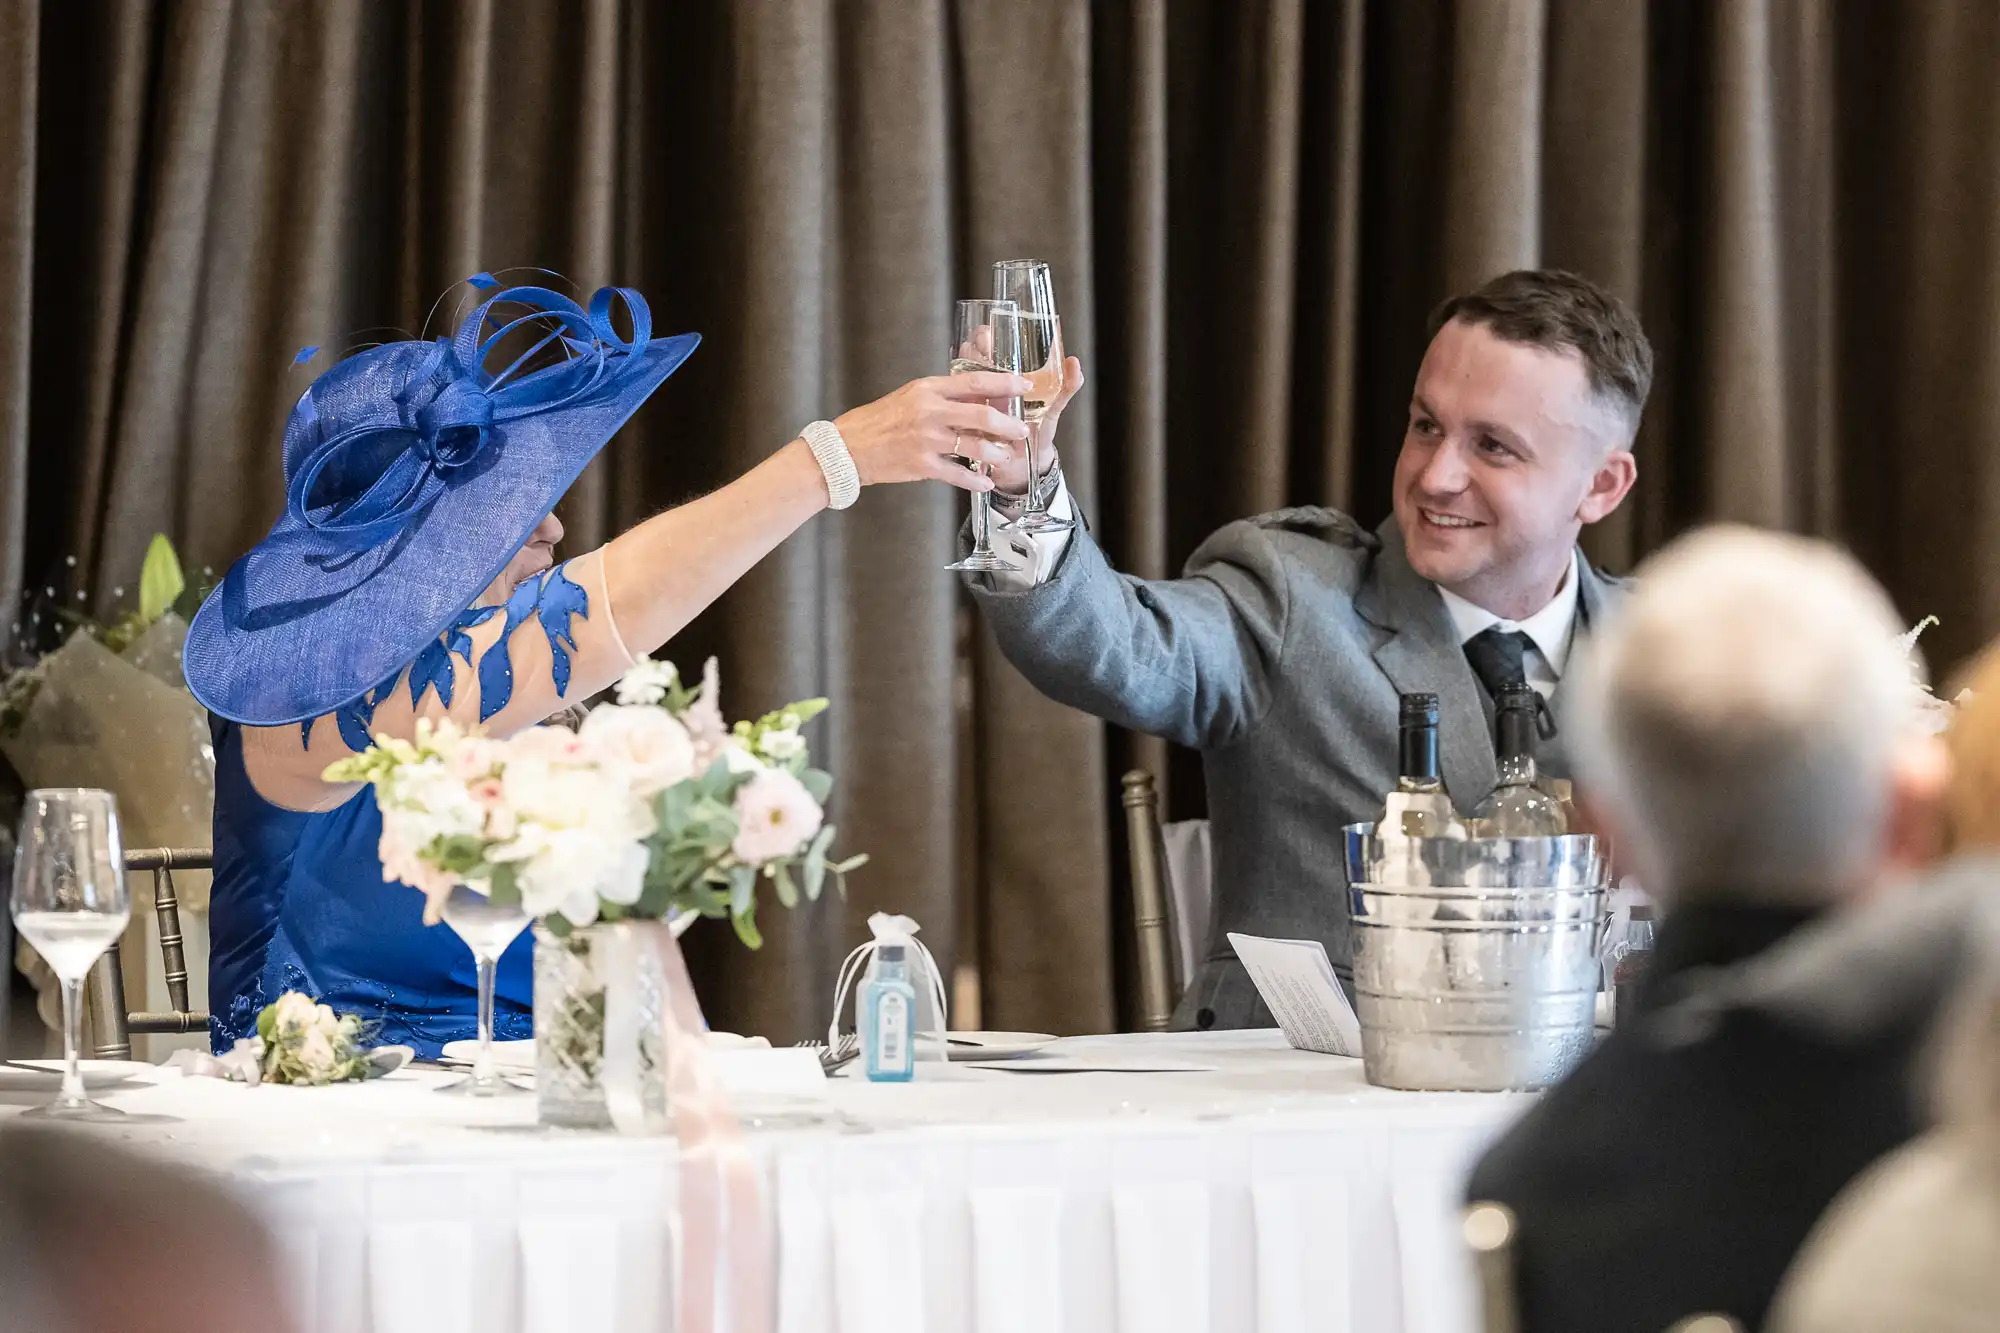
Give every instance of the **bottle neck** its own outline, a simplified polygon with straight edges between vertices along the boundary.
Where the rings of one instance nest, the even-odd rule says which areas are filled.
[[[890,981],[905,981],[909,978],[907,957],[899,953],[891,958],[878,953],[875,966],[875,979]]]
[[[1530,708],[1507,707],[1499,710],[1495,718],[1496,757],[1504,774],[1510,763],[1525,760],[1532,770],[1536,737],[1535,714]]]
[[[1404,723],[1400,729],[1399,758],[1400,787],[1405,790],[1433,790],[1439,782],[1438,734],[1436,723]]]

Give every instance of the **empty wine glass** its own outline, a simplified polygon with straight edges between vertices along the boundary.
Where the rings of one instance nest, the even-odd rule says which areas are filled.
[[[1017,309],[1013,301],[961,300],[957,302],[950,354],[950,372],[956,374],[984,371],[1020,372],[1020,328]],[[1019,571],[1023,566],[992,548],[990,538],[992,526],[990,492],[977,491],[972,494],[973,549],[962,559],[945,567],[950,570],[974,572]],[[1018,398],[1003,409],[1018,419],[1021,411]],[[971,464],[979,472],[989,471],[985,464]]]
[[[527,1090],[507,1080],[498,1073],[493,1054],[493,1012],[497,962],[530,920],[517,894],[509,904],[496,903],[487,895],[462,884],[454,887],[443,908],[442,917],[474,954],[478,971],[478,1046],[471,1075],[439,1088],[439,1092],[465,1096],[486,1097],[525,1094]]]
[[[1038,491],[1042,479],[1037,473],[1036,454],[1040,447],[1042,424],[1050,407],[1060,395],[1064,384],[1065,356],[1050,267],[1044,260],[1002,260],[993,265],[994,298],[1014,302],[1019,312],[1022,373],[1032,384],[1023,398],[1021,415],[1031,431],[1026,443],[1028,491],[1010,527],[1023,532],[1054,532],[1074,528],[1074,521],[1051,514]]]
[[[61,981],[65,1059],[60,1091],[53,1102],[26,1112],[26,1116],[73,1120],[128,1120],[126,1114],[87,1098],[80,1066],[82,985],[93,964],[124,933],[130,914],[115,797],[108,791],[89,789],[39,789],[27,793],[22,811],[11,895],[11,909],[17,932],[35,948]]]

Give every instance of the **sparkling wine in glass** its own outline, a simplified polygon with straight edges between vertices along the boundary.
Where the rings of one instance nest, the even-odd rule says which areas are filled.
[[[1063,391],[1065,357],[1051,271],[1046,261],[1030,260],[1002,260],[993,265],[994,298],[1014,301],[1019,310],[1022,373],[1032,384],[1022,400],[1022,417],[1030,426],[1027,454],[1028,494],[1011,526],[1017,530],[1054,532],[1074,527],[1074,521],[1049,514],[1043,497],[1038,496],[1040,481],[1036,459],[1041,447],[1041,426],[1051,405]]]
[[[61,982],[65,1058],[61,1089],[53,1102],[23,1114],[33,1117],[70,1120],[128,1120],[126,1114],[88,1099],[80,1068],[82,985],[92,965],[124,932],[130,913],[116,803],[111,792],[91,789],[38,789],[28,793],[22,811],[10,907],[17,932],[39,952]]]
[[[1021,364],[1019,311],[1012,300],[961,300],[956,303],[953,338],[949,354],[950,373],[957,374],[986,371],[1018,373]],[[967,556],[945,568],[965,572],[1020,571],[1021,564],[993,549],[990,493],[972,492],[972,523],[974,546]],[[1009,400],[1008,414],[1020,417],[1019,400]],[[975,464],[975,470],[986,472],[986,464]]]
[[[478,966],[478,1047],[471,1075],[439,1088],[439,1092],[463,1096],[488,1097],[525,1094],[527,1090],[501,1077],[495,1065],[493,1050],[493,1012],[497,962],[530,919],[516,894],[510,904],[496,903],[487,895],[462,884],[454,887],[444,906],[442,917],[472,952]]]

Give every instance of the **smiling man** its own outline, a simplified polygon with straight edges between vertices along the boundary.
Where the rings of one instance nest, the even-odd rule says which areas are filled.
[[[1213,851],[1214,910],[1206,960],[1184,994],[1176,1024],[1195,1028],[1269,1025],[1272,1021],[1226,941],[1228,932],[1322,940],[1345,984],[1352,958],[1340,826],[1372,818],[1396,778],[1398,693],[1429,692],[1440,696],[1443,777],[1462,810],[1476,804],[1497,780],[1491,736],[1492,697],[1504,683],[1525,679],[1547,698],[1556,733],[1540,745],[1543,770],[1564,777],[1562,681],[1575,640],[1621,591],[1577,550],[1580,529],[1613,513],[1637,475],[1631,448],[1651,382],[1652,353],[1636,318],[1612,295],[1571,273],[1526,271],[1507,274],[1443,305],[1417,379],[1394,479],[1393,516],[1371,533],[1341,512],[1312,506],[1233,522],[1205,541],[1178,580],[1146,581],[1116,572],[1084,529],[1015,539],[1026,570],[972,580],[1005,654],[1046,695],[1111,721],[1203,752]],[[1053,427],[1043,431],[1050,509],[1067,517],[1071,505],[1053,458]],[[1026,487],[1024,467],[996,478],[1002,494]],[[1057,412],[1083,381],[1072,359]]]

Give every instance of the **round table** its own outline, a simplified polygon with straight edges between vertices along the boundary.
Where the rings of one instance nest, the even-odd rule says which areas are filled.
[[[1478,1323],[1471,1269],[1456,1235],[1459,1194],[1476,1152],[1529,1102],[1522,1095],[1404,1094],[1366,1086],[1358,1061],[1290,1050],[1276,1031],[1071,1038],[1051,1050],[1082,1063],[1198,1063],[1204,1072],[1030,1072],[957,1064],[908,1086],[830,1079],[812,1103],[746,1097],[741,1104],[774,1201],[778,1327],[784,1333],[1288,1333],[1473,1333]],[[431,1094],[451,1074],[415,1068],[381,1081],[328,1088],[248,1087],[169,1073],[106,1098],[117,1107],[179,1116],[178,1123],[90,1130],[148,1146],[238,1180],[271,1216],[289,1261],[302,1328],[317,1333],[633,1333],[670,1326],[676,1167],[673,1142],[537,1129],[532,1096],[487,1104]]]

